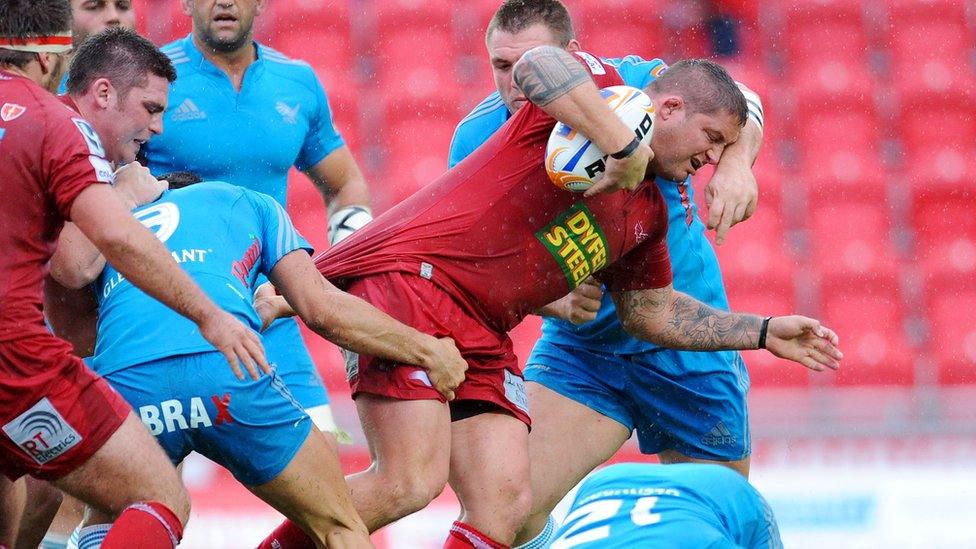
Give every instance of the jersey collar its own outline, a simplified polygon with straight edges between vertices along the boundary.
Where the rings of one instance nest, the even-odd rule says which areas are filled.
[[[202,71],[213,76],[225,79],[228,78],[226,74],[203,55],[203,54],[195,45],[192,32],[181,40],[182,49],[190,60],[193,66],[197,67]],[[252,79],[258,71],[263,70],[264,62],[262,45],[255,41],[251,41],[256,50],[256,59],[246,69],[242,91],[248,80]]]

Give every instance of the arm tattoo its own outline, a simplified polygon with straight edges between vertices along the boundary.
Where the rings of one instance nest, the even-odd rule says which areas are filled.
[[[552,46],[540,46],[526,52],[513,68],[514,80],[529,101],[539,106],[545,106],[582,84],[591,80],[590,75],[572,55],[562,49]]]
[[[754,315],[724,312],[713,308],[685,294],[672,291],[670,287],[660,289],[632,291],[614,295],[620,318],[628,332],[638,337],[668,348],[700,351],[753,349],[757,347],[762,318]]]

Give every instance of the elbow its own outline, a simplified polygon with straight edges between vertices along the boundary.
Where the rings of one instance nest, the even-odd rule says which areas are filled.
[[[96,279],[99,273],[92,273],[90,269],[79,267],[69,267],[65,261],[52,261],[51,266],[50,274],[53,279],[61,285],[67,288],[75,290],[83,288]]]

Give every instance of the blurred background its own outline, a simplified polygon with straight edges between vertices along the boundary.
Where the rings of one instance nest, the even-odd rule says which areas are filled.
[[[759,209],[751,220],[735,227],[718,251],[733,309],[776,314],[796,312],[821,318],[840,334],[846,357],[840,373],[814,373],[759,352],[744,353],[752,376],[753,481],[772,503],[788,547],[976,547],[976,532],[967,524],[976,513],[976,50],[976,4],[970,0],[566,0],[584,49],[606,58],[634,54],[673,62],[686,57],[713,57],[763,97],[766,113],[765,145],[755,168],[760,187]],[[445,171],[454,125],[493,89],[483,34],[499,0],[269,0],[268,12],[258,18],[257,39],[314,67],[328,92],[336,123],[367,175],[377,211],[384,211]],[[184,547],[245,547],[262,538],[279,519],[221,470],[202,459],[192,459],[185,473],[195,504]],[[343,465],[351,473],[370,463],[336,348],[313,335],[306,334],[342,426],[353,433],[356,443],[342,448]],[[374,536],[379,547],[439,548],[458,507],[449,492],[427,509]],[[327,246],[325,211],[319,194],[302,175],[295,173],[290,184],[289,208],[301,232],[321,250]],[[177,0],[136,0],[140,31],[160,45],[188,34],[190,25]],[[529,318],[514,332],[517,353],[524,359],[538,334],[539,319]],[[630,444],[614,460],[645,460]],[[699,200],[710,173],[701,170],[695,182]]]

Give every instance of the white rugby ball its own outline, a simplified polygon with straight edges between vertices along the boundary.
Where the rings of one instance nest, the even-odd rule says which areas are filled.
[[[547,144],[545,162],[547,173],[551,181],[559,188],[575,192],[584,192],[602,178],[605,172],[605,165],[608,155],[598,149],[587,137],[565,124],[557,123],[552,130]],[[653,132],[654,108],[651,98],[640,89],[627,86],[612,86],[600,90],[600,94],[610,108],[635,134],[644,143],[649,145]]]

